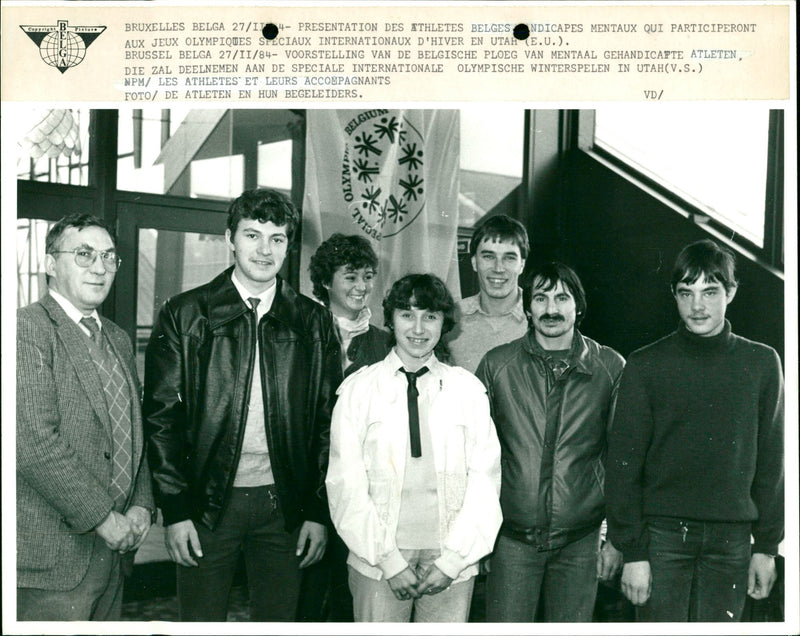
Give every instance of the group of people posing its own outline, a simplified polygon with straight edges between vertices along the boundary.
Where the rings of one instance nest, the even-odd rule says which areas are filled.
[[[297,293],[278,275],[300,221],[298,211],[282,193],[262,189],[245,192],[230,205],[225,236],[235,264],[208,283],[172,297],[161,308],[146,351],[142,392],[129,339],[117,325],[98,315],[120,265],[111,229],[94,216],[69,215],[51,227],[45,246],[49,294],[17,312],[17,620],[119,620],[124,576],[160,508],[169,558],[176,562],[180,620],[224,621],[238,559],[244,554],[252,620],[467,621],[477,574],[486,574],[486,619],[491,622],[591,621],[599,580],[617,581],[644,621],[737,621],[747,597],[766,598],[776,578],[775,557],[784,532],[783,377],[780,359],[774,349],[733,334],[725,312],[738,290],[733,252],[708,239],[686,246],[676,260],[670,284],[680,318],[676,331],[625,358],[579,332],[588,305],[577,272],[557,261],[525,269],[530,245],[523,225],[504,215],[484,219],[472,234],[470,253],[480,292],[458,302],[432,273],[411,273],[394,282],[382,303],[382,317],[372,316],[368,304],[379,262],[367,239],[335,233],[320,245],[308,267],[316,301]]]

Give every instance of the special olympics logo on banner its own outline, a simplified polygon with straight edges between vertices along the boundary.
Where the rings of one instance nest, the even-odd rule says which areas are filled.
[[[420,131],[403,116],[395,111],[379,109],[362,112],[345,126],[346,142],[342,165],[342,195],[356,224],[367,234],[377,240],[397,234],[413,223],[425,205],[424,160],[424,140]]]
[[[67,69],[78,65],[84,60],[88,46],[105,30],[106,26],[68,26],[67,20],[58,20],[57,24],[36,26],[28,25],[19,26],[38,47],[43,61],[47,64],[56,68],[63,74]]]

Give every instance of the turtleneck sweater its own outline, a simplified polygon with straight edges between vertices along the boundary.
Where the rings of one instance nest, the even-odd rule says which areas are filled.
[[[648,538],[645,521],[649,515],[710,522],[750,522],[755,552],[774,554],[783,537],[784,521],[783,441],[784,385],[780,359],[773,348],[732,334],[729,321],[717,336],[701,337],[691,333],[682,324],[676,332],[631,354],[621,380],[610,439],[606,486],[609,538],[623,553],[626,562],[647,560]]]

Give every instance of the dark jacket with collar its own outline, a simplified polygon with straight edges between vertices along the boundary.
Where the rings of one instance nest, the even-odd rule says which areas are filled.
[[[625,360],[615,351],[581,335],[576,329],[566,371],[556,379],[545,358],[546,352],[539,347],[531,330],[523,337],[489,351],[475,373],[486,387],[502,450],[502,474],[501,503],[504,521],[501,532],[532,544],[544,550],[557,548],[580,538],[599,527],[604,517],[604,482],[607,435],[612,418],[618,384]]]
[[[362,367],[378,362],[384,359],[391,349],[391,338],[388,332],[370,323],[368,331],[353,338],[347,351],[347,356],[352,362],[344,369],[344,376],[347,377]]]
[[[254,360],[254,316],[231,281],[232,267],[208,283],[166,301],[153,328],[146,355],[143,411],[156,499],[167,525],[189,519],[214,529],[225,509],[232,488],[243,441]],[[341,376],[338,347],[329,310],[296,292],[279,277],[272,307],[257,325],[268,449],[279,500],[289,532],[308,520],[323,523],[328,520],[324,483],[329,447],[330,416]]]

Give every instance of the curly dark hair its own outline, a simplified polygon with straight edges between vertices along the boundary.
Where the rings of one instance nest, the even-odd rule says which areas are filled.
[[[452,330],[456,323],[455,303],[445,284],[436,276],[432,274],[408,274],[395,282],[383,301],[384,323],[391,335],[391,346],[396,343],[393,330],[393,321],[394,311],[398,309],[405,310],[415,308],[430,311],[441,311],[443,315],[443,324],[441,336],[433,351],[439,360],[450,363],[450,354],[444,336]]]
[[[370,268],[377,271],[378,263],[378,258],[369,241],[364,237],[357,235],[346,235],[339,233],[335,233],[322,243],[311,258],[309,265],[309,273],[313,288],[313,295],[327,306],[329,305],[329,293],[325,286],[331,284],[334,274],[340,267],[345,266],[355,269]]]
[[[227,227],[234,236],[239,223],[243,219],[254,219],[262,223],[271,222],[277,226],[287,225],[287,239],[291,241],[300,221],[300,215],[293,203],[283,194],[276,190],[264,188],[245,191],[238,197],[231,202],[228,210]]]

